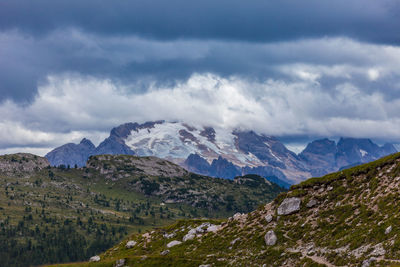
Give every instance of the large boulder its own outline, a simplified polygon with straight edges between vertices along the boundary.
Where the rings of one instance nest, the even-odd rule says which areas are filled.
[[[271,246],[275,245],[277,241],[277,237],[274,231],[272,230],[271,230],[267,232],[264,237],[265,242],[267,246]]]
[[[290,197],[292,198],[287,198],[282,202],[277,211],[278,215],[286,215],[291,214],[300,210],[301,199],[296,197]]]

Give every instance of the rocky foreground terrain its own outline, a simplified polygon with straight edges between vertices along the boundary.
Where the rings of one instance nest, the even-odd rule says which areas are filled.
[[[398,204],[400,199],[400,154],[395,154],[373,162],[317,178],[313,178],[292,187],[290,191],[281,194],[271,202],[250,213],[238,213],[226,220],[184,220],[167,227],[157,228],[142,234],[135,234],[104,253],[92,257],[90,263],[71,264],[67,266],[287,266],[384,266],[400,264],[400,213]]]
[[[142,232],[152,228],[170,224],[180,219],[189,218],[220,218],[229,216],[237,211],[246,212],[256,209],[261,204],[269,201],[285,190],[261,177],[253,175],[241,177],[231,180],[219,179],[193,174],[173,163],[153,157],[139,157],[124,155],[117,156],[105,155],[92,156],[84,168],[51,167],[47,159],[31,154],[0,155],[0,266],[35,266],[44,264],[84,260],[94,254],[99,253],[114,245],[130,234]]]

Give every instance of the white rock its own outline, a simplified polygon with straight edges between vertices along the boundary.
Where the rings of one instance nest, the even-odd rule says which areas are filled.
[[[277,237],[274,231],[272,230],[271,230],[267,232],[264,237],[266,245],[268,246],[272,246],[276,244],[277,240]]]
[[[331,187],[330,185],[327,189],[328,191],[332,191],[333,189],[332,185]]]
[[[206,230],[203,228],[209,228],[207,227],[211,226],[211,224],[207,222],[205,223],[203,223],[199,226],[195,228],[197,233],[204,233]]]
[[[271,214],[270,214],[269,214],[264,217],[268,224],[269,223],[273,220],[273,218]]]
[[[163,237],[168,239],[171,238],[175,237],[176,234],[175,233],[171,233],[169,234],[165,233],[163,236]]]
[[[188,231],[188,234],[193,234],[193,235],[197,233],[196,229],[192,229]]]
[[[385,230],[385,234],[389,234],[392,230],[392,226],[388,226]]]
[[[96,255],[94,256],[92,256],[89,260],[89,262],[96,262],[100,261],[100,256]]]
[[[292,198],[288,198],[284,199],[280,206],[279,206],[277,211],[278,215],[286,215],[291,214],[300,210],[301,199],[296,197],[290,197]]]
[[[210,225],[207,229],[206,231],[208,232],[212,232],[214,233],[218,231],[219,229],[220,231],[221,226],[219,225]]]
[[[210,264],[207,264],[203,265],[199,265],[199,267],[211,267],[211,265]]]
[[[190,233],[186,234],[183,238],[182,241],[185,242],[189,240],[191,240],[195,238],[195,235],[193,234],[188,234]]]
[[[175,240],[170,242],[167,244],[168,249],[169,248],[170,248],[174,246],[179,245],[183,242]]]
[[[136,241],[131,240],[126,243],[126,248],[130,249],[130,248],[134,247],[137,243]]]

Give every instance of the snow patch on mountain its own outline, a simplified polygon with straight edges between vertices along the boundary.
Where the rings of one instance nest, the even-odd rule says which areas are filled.
[[[362,157],[363,157],[368,154],[368,152],[364,150],[360,149],[359,151],[360,151]]]
[[[237,137],[231,132],[223,129],[215,129],[208,127],[197,128],[181,122],[164,122],[166,123],[157,124],[152,127],[134,130],[132,130],[125,140],[126,145],[127,145],[140,156],[155,156],[172,160],[176,162],[182,162],[191,154],[198,154],[210,163],[215,159],[221,156],[226,159],[239,166],[260,166],[264,164],[254,155],[250,153],[247,154],[239,150],[236,144]],[[211,136],[205,133],[207,128],[212,130],[215,134]]]

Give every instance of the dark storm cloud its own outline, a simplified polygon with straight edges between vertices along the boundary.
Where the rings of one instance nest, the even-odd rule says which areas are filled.
[[[186,79],[195,72],[211,72],[225,76],[235,74],[259,77],[277,75],[265,63],[272,64],[289,58],[293,62],[298,61],[307,62],[306,56],[284,51],[280,53],[264,55],[262,48],[250,46],[246,43],[272,43],[309,38],[317,38],[343,36],[368,42],[395,44],[399,43],[400,30],[399,19],[400,8],[396,0],[372,1],[374,0],[336,1],[315,0],[305,1],[271,1],[257,0],[249,2],[236,0],[223,1],[188,1],[180,0],[162,1],[109,1],[79,0],[63,1],[44,0],[30,1],[13,0],[0,2],[0,29],[3,33],[0,42],[0,101],[10,98],[19,101],[29,101],[37,93],[36,86],[50,74],[73,72],[104,77],[125,82],[155,80],[160,83],[170,83],[180,79]],[[320,54],[320,58],[311,57],[312,63],[343,60],[334,53]],[[186,52],[180,57],[174,44],[187,40],[190,44],[185,45]],[[150,48],[141,40],[153,40],[157,43]],[[222,43],[207,48],[207,41]],[[168,57],[157,51],[167,54],[172,53],[176,56]],[[314,47],[308,52],[312,53],[319,48]],[[138,40],[125,40],[132,37],[140,38]],[[132,52],[137,56],[132,59]],[[92,36],[87,39],[84,35]],[[150,56],[154,52],[156,56]]]
[[[30,1],[10,0],[0,3],[0,26],[3,30],[16,28],[33,33],[45,33],[63,27],[75,27],[100,34],[134,34],[159,39],[193,38],[198,39],[222,39],[260,41],[274,41],[306,37],[315,37],[328,35],[341,35],[368,41],[395,43],[399,42],[398,13],[399,9],[397,0],[355,0],[351,1],[341,0],[334,1],[320,0],[296,1],[285,0],[275,1],[256,0],[252,1],[230,0],[215,1],[211,0],[195,1],[180,0],[136,1],[113,1],[77,0],[65,1],[43,0]]]
[[[396,0],[340,0],[268,1],[264,0],[178,1],[110,1],[0,0],[0,151],[10,152],[25,147],[44,150],[70,141],[77,141],[85,136],[100,141],[112,127],[124,122],[163,119],[250,129],[299,141],[316,136],[338,136],[371,137],[400,141],[400,117],[398,110],[400,103],[400,6]]]

